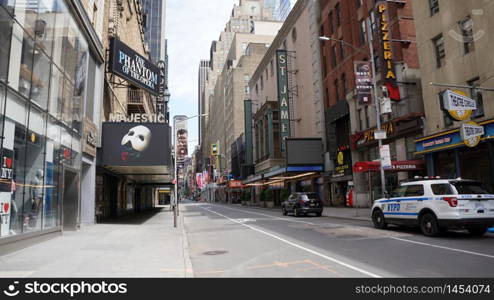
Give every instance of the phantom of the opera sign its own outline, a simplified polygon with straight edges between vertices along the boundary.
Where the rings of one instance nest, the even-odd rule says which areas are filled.
[[[278,93],[280,126],[280,134],[281,146],[282,152],[285,152],[285,139],[290,137],[290,124],[289,101],[288,78],[288,59],[286,50],[276,50],[277,64]]]
[[[158,67],[116,38],[112,38],[110,41],[110,56],[109,71],[117,75],[139,87],[146,90],[157,97],[159,94],[160,73]]]

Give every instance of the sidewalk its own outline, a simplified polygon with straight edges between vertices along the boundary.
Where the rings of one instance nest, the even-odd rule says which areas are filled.
[[[155,210],[131,216],[124,217],[102,224],[87,227],[78,232],[65,232],[62,236],[4,256],[0,256],[0,278],[9,277],[19,278],[28,277],[70,277],[94,277],[98,278],[111,277],[191,277],[192,273],[187,240],[183,226],[183,216],[181,214],[177,230],[173,226],[173,214],[166,210]]]
[[[358,220],[371,221],[371,209],[369,208],[347,208],[329,207],[325,207],[323,212],[323,216],[327,217],[347,219],[353,219]]]

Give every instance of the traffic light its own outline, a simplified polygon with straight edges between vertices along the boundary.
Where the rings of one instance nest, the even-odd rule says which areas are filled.
[[[219,149],[218,144],[212,144],[211,147],[211,155],[214,156],[218,156],[219,154]]]

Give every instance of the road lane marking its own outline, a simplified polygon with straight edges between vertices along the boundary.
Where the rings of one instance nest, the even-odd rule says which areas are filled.
[[[395,237],[391,237],[391,239],[397,240],[399,241],[411,243],[426,246],[452,251],[457,252],[469,254],[484,257],[494,259],[494,256],[486,254],[470,251],[442,246],[427,243],[409,240]]]
[[[220,213],[211,210],[206,208],[201,208],[210,212],[229,220],[240,225],[278,240],[290,245],[294,247],[305,251],[340,265],[358,272],[374,278],[381,278],[381,276],[344,262],[340,261],[339,260],[316,251],[295,243],[273,234],[247,224],[241,223]]]
[[[243,210],[229,207],[221,205],[216,205],[216,206],[227,209],[241,212],[258,215],[266,216],[274,219],[286,221],[291,222],[306,224],[311,225],[316,225],[315,223],[304,221],[297,220],[286,218],[277,217],[272,215],[261,213],[255,212],[248,210]]]

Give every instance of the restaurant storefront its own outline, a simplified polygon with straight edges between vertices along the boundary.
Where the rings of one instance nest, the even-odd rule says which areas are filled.
[[[494,119],[477,123],[469,122],[456,129],[421,138],[416,140],[416,155],[425,155],[427,166],[427,172],[429,176],[439,176],[443,178],[460,178],[477,180],[483,182],[487,188],[494,190],[494,177],[492,173],[494,169]],[[478,130],[476,134],[475,129]]]
[[[0,91],[0,132],[2,136],[0,145],[2,165],[0,195],[0,246],[27,237],[78,229],[81,223],[81,193],[84,122],[85,118],[92,122],[95,104],[100,98],[94,82],[102,59],[98,48],[94,49],[94,42],[86,33],[88,29],[79,23],[74,16],[75,6],[62,0],[41,1],[14,1],[0,1]],[[95,201],[93,197],[86,197],[85,201]]]

